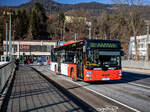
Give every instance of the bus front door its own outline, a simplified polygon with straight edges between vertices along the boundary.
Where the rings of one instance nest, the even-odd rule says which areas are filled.
[[[77,57],[77,77],[81,78],[82,80],[83,78],[83,53],[81,49],[79,52],[78,50]]]

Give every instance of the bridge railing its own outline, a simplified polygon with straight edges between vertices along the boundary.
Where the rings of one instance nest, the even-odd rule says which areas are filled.
[[[125,68],[132,68],[145,69],[150,69],[150,62],[148,61],[141,61],[127,60],[122,60],[122,67]]]
[[[5,85],[9,78],[12,73],[15,66],[15,63],[13,62],[8,62],[10,63],[6,63],[2,65],[0,65],[0,93],[1,93]]]

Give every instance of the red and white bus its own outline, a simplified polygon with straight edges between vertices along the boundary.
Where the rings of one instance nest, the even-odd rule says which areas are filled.
[[[51,62],[50,69],[55,72],[61,74],[71,77],[74,80],[80,79],[84,81],[91,81],[110,80],[119,80],[122,78],[121,67],[121,60],[122,48],[119,40],[112,40],[92,39],[85,39],[87,40],[74,41],[68,42],[51,50]]]

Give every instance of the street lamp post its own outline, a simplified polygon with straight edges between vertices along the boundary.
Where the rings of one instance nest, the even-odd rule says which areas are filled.
[[[6,23],[6,60],[7,62],[8,54],[8,23]]]
[[[64,22],[63,29],[63,42],[65,38],[65,26],[66,22]]]
[[[89,27],[89,39],[91,39],[91,27]]]
[[[73,40],[77,41],[77,33],[75,33],[75,39]]]
[[[11,18],[12,20],[11,15],[13,14],[9,13],[10,17],[9,26],[9,51],[10,61],[12,61],[12,43],[11,30]]]
[[[149,28],[150,30],[149,26],[150,27],[148,23],[147,26],[147,33],[146,46],[146,53],[147,57],[146,55],[146,61],[150,60],[149,59],[149,45],[148,47],[149,39]]]

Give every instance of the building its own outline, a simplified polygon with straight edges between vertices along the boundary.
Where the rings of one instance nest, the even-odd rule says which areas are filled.
[[[72,23],[76,21],[81,22],[85,22],[86,25],[91,26],[91,22],[87,21],[87,18],[85,17],[78,17],[65,15],[65,22],[68,23]]]
[[[78,17],[70,16],[66,15],[65,18],[65,22],[68,23],[72,23],[76,20],[80,22],[83,21],[87,21],[86,17]]]
[[[56,42],[46,41],[12,41],[12,56],[16,58],[23,57],[21,56],[25,57],[29,57],[33,56],[31,57],[35,58],[35,60],[38,58],[43,58],[44,56],[44,60],[49,60],[51,53],[50,54],[51,49],[55,47],[56,46]],[[4,55],[6,55],[6,41],[3,41],[4,49]],[[9,47],[8,48],[8,56],[9,54]],[[9,45],[9,41],[8,44]]]
[[[149,35],[140,35],[142,36],[137,36],[137,43],[138,55],[141,60],[149,60],[150,58],[149,59],[150,55],[150,40],[148,36]],[[129,49],[129,58],[135,59],[135,50],[134,39],[136,38],[132,37],[130,38]]]

